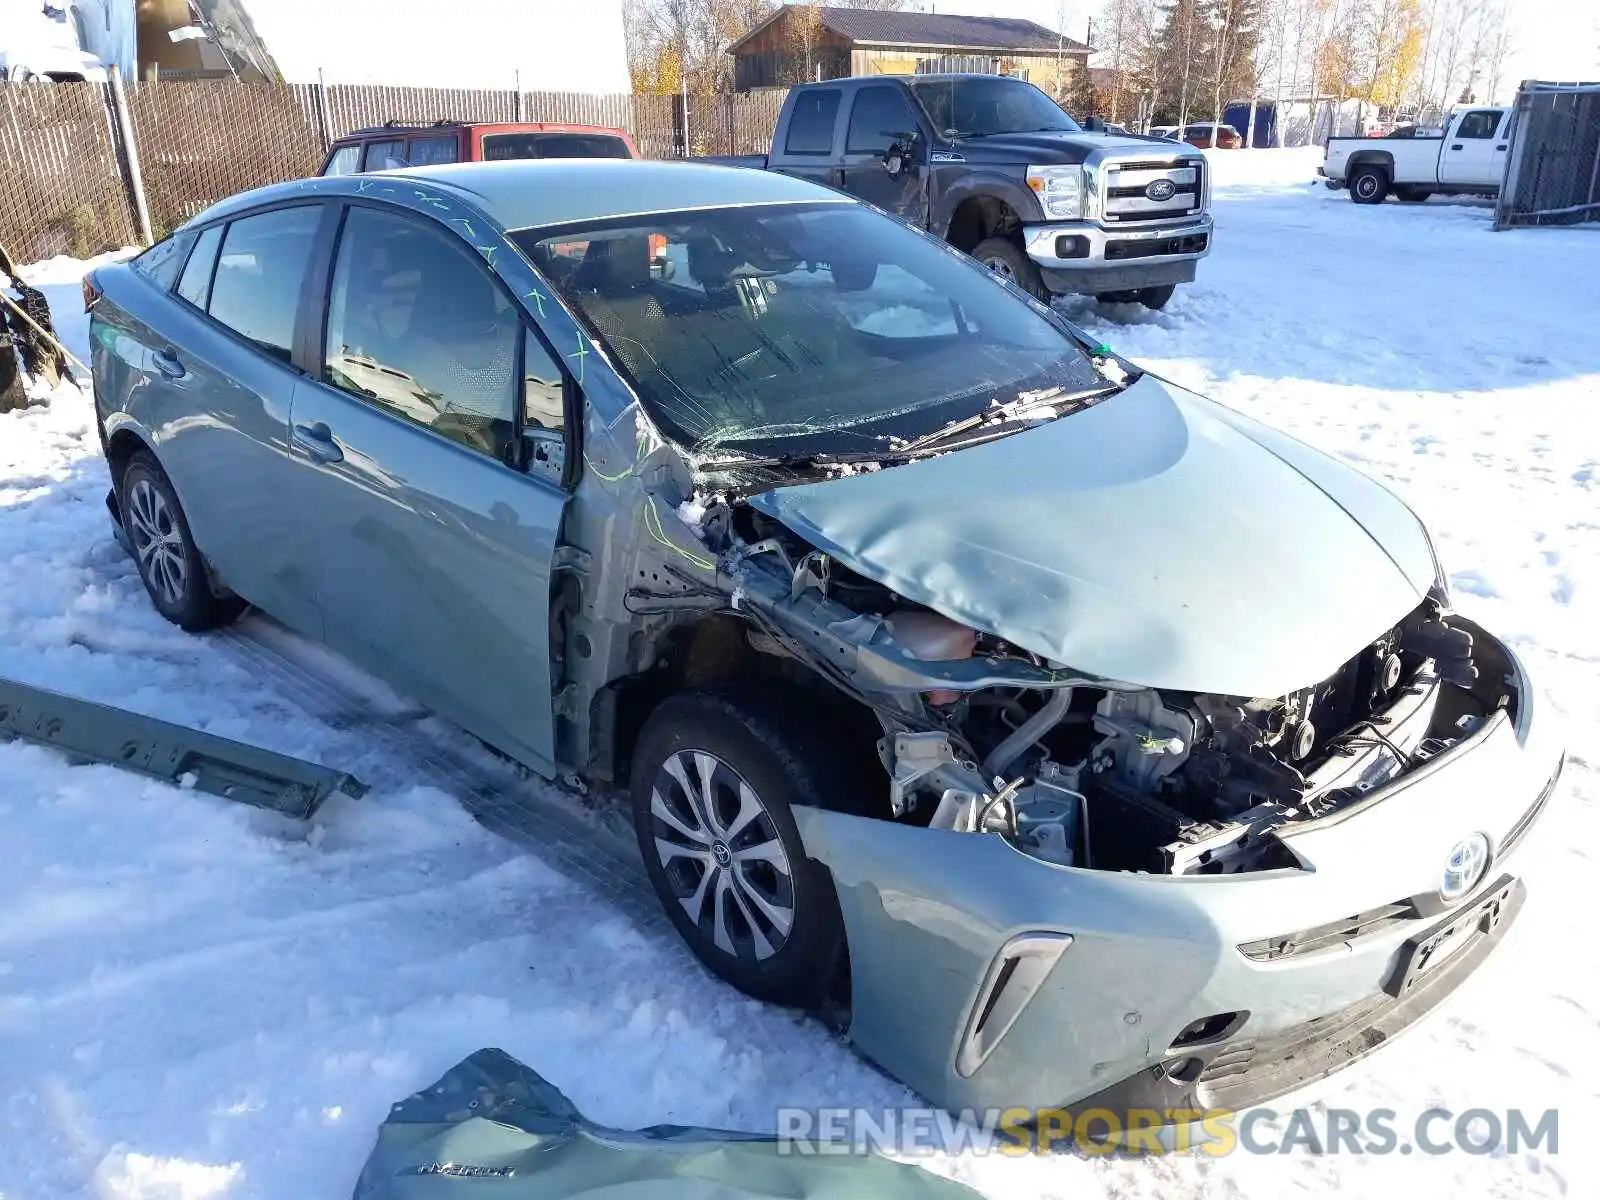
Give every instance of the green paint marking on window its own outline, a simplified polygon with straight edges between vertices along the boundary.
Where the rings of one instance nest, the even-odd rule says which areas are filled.
[[[539,316],[545,318],[544,299],[543,294],[536,290],[526,293],[524,298],[533,300],[538,308]]]

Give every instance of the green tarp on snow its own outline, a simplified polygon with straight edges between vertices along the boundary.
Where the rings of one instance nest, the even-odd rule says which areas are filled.
[[[774,1137],[696,1127],[655,1126],[639,1130],[616,1130],[587,1121],[557,1087],[499,1049],[482,1049],[449,1071],[436,1084],[394,1106],[355,1188],[354,1200],[535,1200],[571,1196],[587,1200],[745,1200],[752,1197],[803,1200],[972,1200],[976,1192],[915,1167],[866,1154],[804,1155],[791,1146],[785,1154]]]

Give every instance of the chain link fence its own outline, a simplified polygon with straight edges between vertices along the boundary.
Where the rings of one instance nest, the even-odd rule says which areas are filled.
[[[325,153],[315,119],[311,89],[217,81],[187,81],[133,84],[126,91],[154,233],[156,239],[221,198],[246,190],[317,173]]]
[[[550,122],[600,125],[629,131],[645,158],[765,153],[785,95],[784,89],[712,96],[620,95],[341,85],[254,85],[225,81],[162,81],[126,86],[127,121],[137,149],[154,234],[158,237],[224,196],[275,182],[312,175],[318,170],[332,138],[389,121]],[[33,261],[64,252],[83,257],[138,241],[125,148],[118,137],[114,90],[102,84],[0,84],[0,240],[19,261]]]
[[[1515,103],[1506,178],[1496,206],[1495,228],[1500,229],[1534,225],[1567,225],[1600,220],[1600,83],[1552,83],[1528,81],[1521,84]]]
[[[31,262],[59,254],[88,255],[134,242],[135,230],[112,131],[111,115],[104,87],[93,84],[0,84],[0,241],[18,262]]]

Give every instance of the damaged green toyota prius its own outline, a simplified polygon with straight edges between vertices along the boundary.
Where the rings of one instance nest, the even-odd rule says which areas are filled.
[[[1526,670],[1508,646],[1454,612],[1427,531],[1403,502],[1347,466],[1141,370],[947,246],[847,196],[780,174],[690,164],[587,161],[481,164],[289,183],[226,200],[129,263],[98,269],[89,282],[97,408],[119,516],[155,607],[187,630],[207,629],[254,605],[371,671],[540,774],[627,792],[647,872],[670,918],[706,967],[748,994],[788,1005],[842,1004],[860,1052],[945,1107],[1239,1108],[1335,1072],[1410,1025],[1473,972],[1513,922],[1524,896],[1513,858],[1557,783],[1563,752]]]

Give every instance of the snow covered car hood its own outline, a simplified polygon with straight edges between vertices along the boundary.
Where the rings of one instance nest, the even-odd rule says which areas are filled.
[[[750,502],[847,566],[920,604],[1087,674],[1150,687],[1251,697],[1275,697],[1322,681],[1421,602],[1437,576],[1433,550],[1419,519],[1395,495],[1358,472],[1246,417],[1147,375],[1123,392],[1080,412],[986,444],[874,473],[768,491]]]

